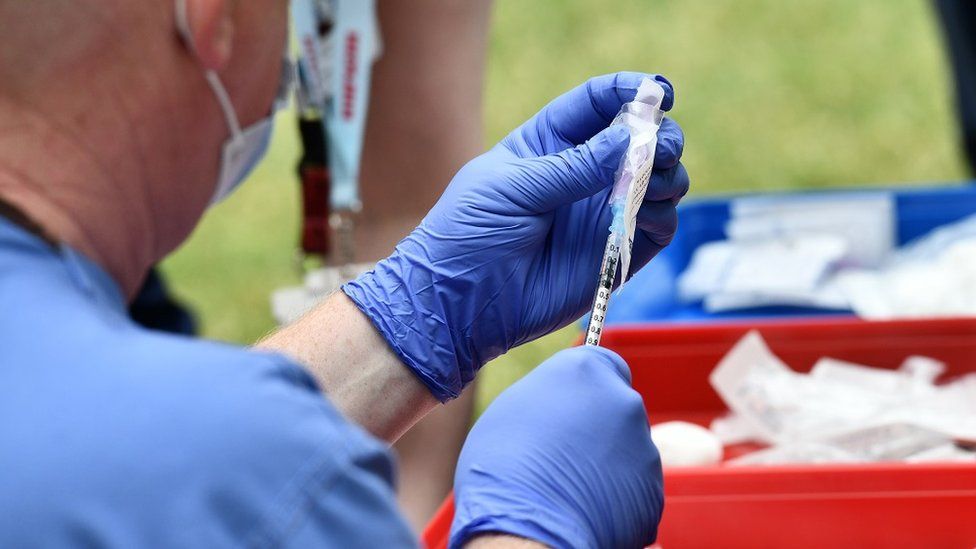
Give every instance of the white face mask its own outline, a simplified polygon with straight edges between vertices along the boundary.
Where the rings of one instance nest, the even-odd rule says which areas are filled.
[[[222,110],[230,135],[223,146],[218,180],[211,201],[211,205],[218,203],[231,194],[243,181],[266,154],[272,134],[274,115],[287,101],[293,81],[294,67],[287,55],[283,57],[282,73],[277,96],[267,116],[246,128],[242,129],[225,88],[216,73],[210,69],[205,72],[206,78]],[[181,36],[191,49],[195,48],[187,17],[186,0],[176,0],[176,25]]]

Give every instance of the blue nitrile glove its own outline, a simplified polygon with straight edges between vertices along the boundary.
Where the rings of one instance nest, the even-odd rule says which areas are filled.
[[[550,332],[579,318],[592,303],[611,218],[608,198],[616,170],[630,139],[626,127],[607,127],[623,104],[634,98],[643,73],[620,73],[595,78],[556,99],[497,145],[463,167],[417,229],[398,245],[392,256],[378,263],[375,269],[343,287],[346,294],[363,310],[395,351],[441,401],[456,397],[484,363],[516,346]],[[635,272],[671,241],[677,222],[675,206],[688,189],[688,174],[679,162],[684,138],[677,124],[667,119],[660,129],[653,174],[638,220],[631,272]],[[674,102],[671,83],[658,76],[666,91],[663,108],[669,110]]]
[[[661,462],[652,440],[641,397],[630,387],[630,372],[625,362],[616,354],[603,348],[580,347],[560,352],[501,394],[487,409],[470,432],[462,450],[455,475],[455,511],[450,547],[459,547],[476,533],[499,532],[531,539],[556,547],[644,547],[654,542],[664,503]]]

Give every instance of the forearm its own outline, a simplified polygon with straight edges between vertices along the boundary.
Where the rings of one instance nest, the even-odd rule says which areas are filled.
[[[377,437],[392,443],[439,403],[429,391],[390,349],[369,320],[344,293],[338,292],[303,317],[259,342],[256,347],[279,352],[289,356],[305,366],[313,375],[331,401],[350,419]]]

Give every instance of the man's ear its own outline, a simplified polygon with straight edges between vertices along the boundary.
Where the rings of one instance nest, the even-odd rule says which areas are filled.
[[[190,35],[192,40],[192,48],[204,68],[209,70],[220,71],[229,61],[232,51],[234,29],[232,15],[233,0],[184,0],[186,4]]]

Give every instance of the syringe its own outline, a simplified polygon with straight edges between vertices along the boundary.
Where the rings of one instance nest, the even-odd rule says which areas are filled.
[[[657,132],[662,123],[664,115],[661,106],[666,92],[661,84],[645,77],[638,88],[634,100],[625,104],[610,125],[625,124],[631,133],[627,151],[621,160],[621,165],[615,176],[615,181],[609,200],[612,216],[610,231],[601,264],[598,283],[585,338],[585,345],[599,346],[608,305],[619,266],[622,271],[621,278],[628,278],[637,213],[645,195],[649,183],[657,141]]]
[[[601,265],[599,278],[595,296],[586,332],[585,345],[599,346],[609,300],[612,293],[614,280],[617,272],[620,254],[620,249],[623,243],[623,234],[618,230],[612,228],[608,237]]]

